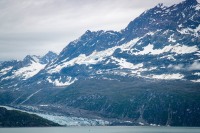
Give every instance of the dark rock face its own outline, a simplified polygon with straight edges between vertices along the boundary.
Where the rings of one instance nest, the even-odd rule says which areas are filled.
[[[58,55],[55,53],[51,51],[50,50],[47,54],[40,58],[40,63],[43,64],[47,64],[51,62],[56,59]]]

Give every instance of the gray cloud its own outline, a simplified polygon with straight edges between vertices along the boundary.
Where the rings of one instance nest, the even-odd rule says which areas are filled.
[[[200,70],[200,62],[196,61],[191,65],[189,66],[188,70]]]
[[[186,66],[185,66],[182,64],[174,65],[170,64],[167,68],[171,68],[175,70],[183,70],[187,71],[200,70],[200,62],[198,61],[194,61],[193,63]]]
[[[139,0],[42,0],[38,1],[34,0],[1,0],[0,3],[0,60],[21,59],[28,54],[42,55],[51,50],[56,52],[60,52],[69,42],[74,40],[77,38],[87,30],[116,30],[118,31],[126,27],[128,23],[138,16],[143,12],[148,9],[153,7],[159,3],[163,3],[166,5],[170,5],[178,3],[183,0],[151,0],[143,2]]]
[[[175,70],[185,70],[186,68],[185,69],[183,64],[173,65],[170,64],[168,67],[169,68],[173,68]]]

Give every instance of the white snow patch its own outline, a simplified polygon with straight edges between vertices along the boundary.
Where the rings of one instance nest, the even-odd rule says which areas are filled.
[[[179,54],[184,54],[193,53],[199,50],[197,46],[189,46],[178,44],[174,46],[171,51],[176,53]]]
[[[131,63],[126,61],[127,60],[122,58],[120,59],[116,58],[112,56],[111,59],[116,60],[114,61],[118,62],[118,66],[119,64],[121,69],[125,68],[130,69],[135,69],[143,67],[143,64],[142,63],[135,65]]]
[[[184,34],[190,34],[191,30],[190,28],[184,28],[180,30],[178,30],[179,33]]]
[[[151,35],[151,36],[155,34],[154,32],[150,32],[148,33],[147,34],[147,35]]]
[[[16,71],[13,72],[14,75],[18,77],[22,77],[23,79],[24,80],[25,80],[35,75],[46,66],[37,62],[32,61],[32,62],[29,66],[21,68]]]
[[[48,107],[50,105],[40,105],[38,106],[44,107]]]
[[[177,26],[180,28],[182,28],[184,26],[181,24]]]
[[[184,34],[191,34],[197,37],[199,37],[198,31],[199,33],[200,29],[200,25],[197,25],[199,26],[194,29],[188,28],[182,28],[181,30],[177,30],[179,33]]]
[[[196,83],[200,82],[200,79],[196,79],[198,80],[191,80],[192,82],[196,82]]]
[[[177,44],[173,46],[172,45],[166,46],[162,49],[152,49],[155,47],[151,44],[148,44],[147,46],[143,48],[143,51],[133,53],[133,54],[138,55],[142,55],[149,54],[156,55],[171,51],[172,52],[174,52],[178,54],[186,54],[196,52],[199,50],[197,46],[190,46],[182,45],[178,43],[179,44]]]
[[[9,76],[2,78],[1,81],[11,79],[14,77],[12,76]]]
[[[199,11],[197,10],[200,10],[200,4],[198,4],[195,9],[195,10]]]
[[[158,68],[156,67],[151,67],[150,66],[149,71],[156,70]]]
[[[177,73],[175,74],[168,74],[154,75],[150,75],[151,78],[158,79],[172,80],[175,79],[182,79],[184,76],[181,74]]]
[[[13,68],[11,65],[10,67],[2,69],[1,71],[0,69],[0,76],[4,75]]]
[[[200,51],[198,51],[193,55],[198,55],[196,56],[200,57]]]
[[[168,58],[166,59],[171,60],[176,61],[176,60],[173,55],[164,55],[166,56],[162,56],[161,59],[164,58]]]
[[[104,58],[111,56],[115,51],[115,50],[119,48],[120,49],[123,51],[127,51],[128,50],[136,44],[136,43],[139,39],[140,38],[135,38],[137,39],[134,39],[129,42],[122,45],[113,47],[105,50],[103,51],[95,51],[91,54],[88,56],[84,55],[86,54],[81,54],[77,57],[72,59],[73,60],[68,61],[56,66],[53,68],[52,67],[48,68],[48,73],[52,74],[53,73],[60,72],[61,69],[65,67],[73,66],[73,65],[77,64],[81,65],[82,64],[88,65],[93,64],[97,64],[97,63],[102,61],[106,59]]]
[[[166,46],[162,49],[152,49],[155,47],[151,44],[148,44],[147,46],[143,48],[143,51],[137,52],[132,54],[138,55],[142,55],[149,54],[156,55],[170,51],[172,47],[171,45],[167,46]]]
[[[115,80],[115,79],[104,77],[101,79],[108,80]]]
[[[101,74],[104,73],[100,70],[97,70],[96,73],[97,74]]]
[[[118,46],[117,47],[114,51],[118,48],[119,48],[123,51],[127,51],[131,49],[129,48],[132,48],[140,39],[141,38],[138,38],[134,39],[129,42],[122,45]]]
[[[176,42],[176,40],[172,37],[175,35],[171,35],[168,39],[169,42]]]
[[[48,82],[54,84],[56,86],[60,86],[58,87],[64,86],[68,86],[74,83],[77,79],[76,77],[74,80],[72,80],[72,77],[67,77],[66,81],[64,82],[60,81],[61,79],[62,78],[58,79],[54,80],[54,81],[49,78],[51,77],[48,77],[47,80]]]
[[[185,14],[183,13],[181,13],[183,17],[184,18],[185,18]]]
[[[200,72],[197,72],[192,75],[195,75],[200,76]]]
[[[42,81],[38,81],[37,84],[40,84],[41,82]]]

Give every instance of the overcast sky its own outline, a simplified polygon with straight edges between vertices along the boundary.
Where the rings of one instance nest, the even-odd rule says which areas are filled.
[[[29,54],[42,55],[46,53],[50,50],[59,53],[69,42],[74,40],[83,34],[86,30],[90,30],[94,31],[99,30],[114,30],[118,31],[126,27],[128,23],[138,16],[144,11],[153,7],[159,3],[163,3],[168,6],[181,2],[183,0],[150,0],[146,1],[136,0],[0,0],[0,60],[22,59]]]

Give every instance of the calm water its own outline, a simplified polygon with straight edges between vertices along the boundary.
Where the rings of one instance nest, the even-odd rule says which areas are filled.
[[[200,128],[196,128],[180,127],[55,127],[57,128],[51,127],[53,128],[0,128],[0,133],[200,133]]]

